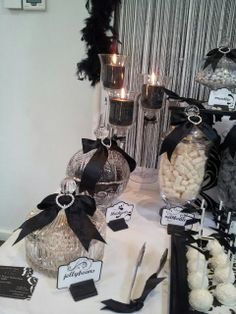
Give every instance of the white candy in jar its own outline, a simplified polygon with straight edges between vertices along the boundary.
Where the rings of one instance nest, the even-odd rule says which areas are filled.
[[[170,162],[167,157],[167,154],[163,154],[161,158],[160,169],[160,186],[163,196],[168,199],[172,200],[176,200],[183,203],[196,198],[199,192],[204,176],[205,170],[205,166],[207,158],[205,154],[205,148],[202,146],[197,146],[197,144],[188,142],[186,143],[180,142],[175,149],[173,153]]]

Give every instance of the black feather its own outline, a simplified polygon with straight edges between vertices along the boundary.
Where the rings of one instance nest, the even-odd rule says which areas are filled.
[[[117,32],[111,25],[112,16],[114,12],[120,3],[120,0],[87,0],[86,7],[90,15],[90,17],[85,20],[85,27],[81,30],[82,36],[81,40],[86,42],[87,58],[80,61],[77,65],[77,75],[79,80],[83,80],[87,78],[91,83],[93,87],[100,79],[100,64],[98,54],[103,53],[118,53],[117,44],[113,44],[118,42],[117,37],[118,37]]]

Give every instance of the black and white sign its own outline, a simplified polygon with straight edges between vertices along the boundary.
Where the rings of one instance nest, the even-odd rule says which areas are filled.
[[[181,226],[185,226],[186,222],[189,220],[194,218],[195,216],[192,214],[190,214],[182,212],[183,210],[183,208],[179,207],[173,207],[169,209],[163,208],[162,213],[161,220],[161,224],[165,226],[166,226],[169,224]],[[190,228],[192,227],[190,226],[189,226]]]
[[[0,266],[0,297],[5,297],[19,299],[25,299],[29,300],[32,295],[38,280],[37,278],[32,276],[33,274],[33,268],[24,267],[4,266]]]
[[[85,257],[81,257],[67,265],[63,265],[59,267],[58,271],[57,286],[58,289],[67,288],[71,286],[72,284],[92,279],[97,282],[100,278],[102,267],[102,261],[95,261],[91,259]]]
[[[134,207],[134,205],[133,204],[129,204],[122,201],[115,204],[112,206],[107,208],[106,215],[106,222],[108,223],[111,221],[123,218],[126,220],[124,221],[129,221],[131,218]]]
[[[232,93],[232,92],[225,88],[221,88],[223,89],[213,90],[210,93],[208,104],[211,106],[219,106],[226,107],[229,109],[233,109],[235,108],[236,98],[236,94]]]

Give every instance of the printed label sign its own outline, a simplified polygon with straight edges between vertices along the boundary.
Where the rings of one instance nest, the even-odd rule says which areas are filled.
[[[75,283],[92,279],[97,282],[100,278],[102,266],[102,261],[94,261],[93,259],[89,259],[85,257],[81,257],[67,265],[64,265],[60,266],[58,270],[57,287],[59,289],[70,287],[70,285]]]
[[[33,268],[24,267],[4,266],[0,266],[0,297],[5,297],[19,299],[25,299],[29,300],[33,293],[38,280],[37,278],[32,276],[33,274]]]
[[[182,212],[183,208],[179,207],[175,207],[168,209],[164,208],[162,212],[161,220],[161,224],[165,226],[169,224],[171,224],[181,226],[185,226],[186,222],[189,220],[194,218],[194,215],[185,213]],[[190,227],[191,229],[191,226]]]
[[[132,211],[133,213],[134,206],[133,204],[129,204],[122,201],[112,206],[107,208],[106,215],[106,222],[108,223],[111,221],[123,218],[127,221],[131,219]]]
[[[223,89],[213,90],[210,93],[208,104],[211,106],[224,106],[230,109],[234,109],[235,108],[236,98],[236,94],[232,93],[232,92],[225,88],[221,88]]]

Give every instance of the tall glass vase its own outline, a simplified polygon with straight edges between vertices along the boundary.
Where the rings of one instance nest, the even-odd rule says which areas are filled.
[[[168,126],[168,121],[165,120],[169,118],[167,107],[163,106],[165,102],[165,97],[164,88],[168,82],[168,78],[162,74],[150,74],[152,75],[146,74],[142,76],[143,83],[141,92],[138,98],[138,105],[139,111],[137,124],[136,159],[140,167],[132,174],[131,178],[134,182],[143,183],[153,183],[157,181],[157,158],[162,137]]]
[[[100,126],[102,125],[107,126],[108,112],[109,91],[114,90],[119,90],[123,87],[124,83],[125,73],[125,68],[127,61],[127,56],[123,55],[115,54],[98,54],[101,66],[100,78],[101,86],[101,107],[102,121],[100,121]]]

